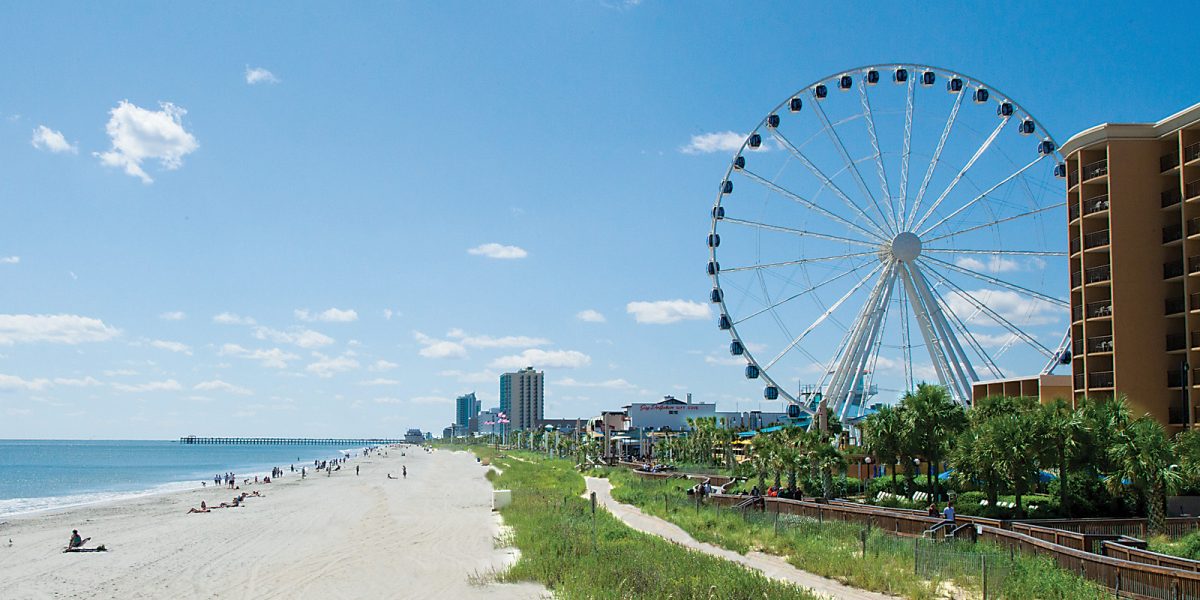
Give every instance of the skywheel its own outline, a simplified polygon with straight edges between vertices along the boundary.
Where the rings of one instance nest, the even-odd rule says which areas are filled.
[[[746,136],[720,182],[708,237],[712,303],[719,308],[718,327],[731,335],[729,353],[744,363],[745,378],[762,381],[764,399],[789,401],[811,415],[816,391],[842,420],[860,418],[874,402],[896,398],[922,381],[942,383],[957,402],[969,403],[973,382],[1048,371],[1069,360],[1066,239],[1065,170],[1055,141],[1040,123],[1008,94],[960,72],[916,64],[883,64],[847,70],[813,82],[781,102]]]

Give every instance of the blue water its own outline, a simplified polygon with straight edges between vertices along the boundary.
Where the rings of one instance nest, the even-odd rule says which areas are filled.
[[[203,480],[211,486],[214,474],[229,472],[251,476],[268,472],[278,465],[286,470],[294,464],[298,473],[301,466],[311,466],[313,460],[334,458],[351,449],[338,446],[294,445],[216,445],[184,444],[168,441],[0,440],[0,516],[56,508],[157,492],[198,487]]]

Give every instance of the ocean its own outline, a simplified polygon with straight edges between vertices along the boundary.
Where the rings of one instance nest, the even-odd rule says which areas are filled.
[[[200,487],[202,480],[211,486],[214,475],[231,471],[239,476],[269,473],[272,467],[311,466],[313,460],[334,458],[347,451],[359,451],[338,446],[306,445],[229,445],[183,444],[173,441],[0,440],[0,518],[5,516],[176,490]]]

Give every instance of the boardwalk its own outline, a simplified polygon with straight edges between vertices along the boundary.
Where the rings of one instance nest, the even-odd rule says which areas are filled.
[[[367,446],[391,444],[408,443],[404,438],[288,438],[266,437],[208,437],[186,436],[180,438],[179,442],[185,444],[213,444],[236,445],[328,445]]]

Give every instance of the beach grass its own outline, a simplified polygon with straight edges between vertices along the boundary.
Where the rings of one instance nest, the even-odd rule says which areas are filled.
[[[864,557],[863,527],[854,523],[828,522],[783,515],[777,527],[771,512],[752,519],[732,510],[697,509],[683,491],[694,483],[686,480],[641,478],[622,468],[602,470],[613,484],[613,498],[678,525],[695,538],[742,553],[753,550],[785,557],[795,567],[830,578],[852,586],[918,600],[947,597],[979,597],[982,593],[981,560],[987,560],[994,565],[989,581],[989,597],[1078,599],[1106,597],[1101,588],[1038,557],[1018,555],[1010,557],[1008,552],[992,544],[931,544],[925,547],[920,574],[915,567],[914,541],[874,529],[867,532]]]
[[[599,507],[593,514],[589,501],[582,497],[586,485],[570,461],[548,460],[529,453],[500,453],[488,448],[478,447],[471,449],[482,458],[487,458],[503,472],[488,472],[495,488],[512,490],[513,502],[500,512],[512,532],[511,541],[521,553],[517,562],[507,571],[496,576],[501,581],[513,582],[536,581],[550,588],[557,598],[617,599],[636,598],[676,599],[817,598],[806,590],[774,580],[730,562],[679,547],[660,538],[635,531]]]

